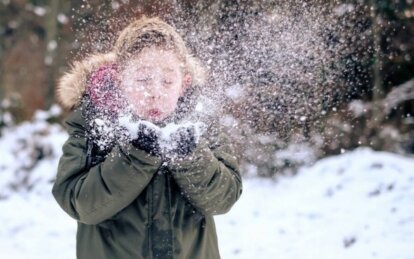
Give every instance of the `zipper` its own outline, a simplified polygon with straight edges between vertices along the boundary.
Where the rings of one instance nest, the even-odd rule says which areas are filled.
[[[167,171],[165,171],[166,176],[167,180],[167,188],[168,206],[168,212],[170,228],[169,227],[170,231],[171,249],[171,258],[173,258],[174,254],[174,241],[173,232],[172,215],[172,208],[171,203],[172,205],[171,198],[171,174]]]
[[[168,170],[164,169],[167,168],[167,163],[164,157],[164,156],[161,155],[162,161],[161,165],[157,170],[156,174],[160,171],[164,174],[166,175],[167,188],[168,210],[168,214],[170,227],[171,247],[171,258],[173,258],[174,248],[174,243],[172,227],[172,217],[171,213],[172,209],[171,203],[172,205],[171,198],[171,175]],[[153,205],[153,183],[152,180],[148,186],[148,194],[149,192],[148,201],[148,234],[149,254],[149,258],[153,258],[153,254],[152,247],[153,247],[152,240],[152,232],[151,232],[153,225],[152,217]]]
[[[149,245],[148,250],[149,258],[153,258],[152,252],[152,237],[151,233],[153,221],[152,223],[152,210],[153,202],[152,197],[153,195],[152,180],[148,186],[148,194],[149,192],[148,199],[148,247]]]

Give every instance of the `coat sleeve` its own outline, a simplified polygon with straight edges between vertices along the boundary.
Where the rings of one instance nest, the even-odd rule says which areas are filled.
[[[111,217],[131,203],[144,189],[148,184],[157,170],[161,165],[161,158],[150,155],[144,151],[131,147],[127,155],[120,147],[113,148],[104,161],[88,169],[85,168],[86,162],[86,142],[84,124],[74,119],[69,118],[66,122],[69,134],[69,138],[62,147],[63,153],[59,161],[57,176],[52,189],[53,195],[58,203],[70,216],[79,221],[86,224],[97,224]],[[75,116],[76,119],[81,116]]]
[[[169,168],[176,182],[181,189],[183,194],[190,202],[193,206],[199,210],[205,215],[217,215],[227,213],[239,198],[242,192],[242,180],[237,160],[227,138],[224,134],[220,134],[216,147],[210,147],[208,141],[204,139],[200,140],[197,147],[190,156],[183,159],[177,160],[170,162]]]

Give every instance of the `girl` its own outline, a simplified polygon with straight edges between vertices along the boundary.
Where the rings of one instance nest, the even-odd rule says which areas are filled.
[[[196,87],[203,84],[203,71],[188,51],[182,39],[171,26],[157,18],[143,18],[132,23],[123,30],[110,53],[95,55],[81,62],[75,63],[70,72],[62,77],[57,88],[58,97],[63,106],[70,108],[71,112],[65,121],[69,137],[64,146],[52,192],[59,206],[77,221],[77,259],[167,258],[194,259],[201,258],[220,259],[216,231],[213,216],[227,213],[242,193],[242,181],[232,147],[224,134],[210,128],[207,133],[198,138],[194,126],[183,126],[171,135],[175,142],[174,148],[164,149],[160,145],[160,129],[170,122],[178,123],[189,116],[194,106]],[[134,134],[126,134],[118,119],[128,112],[132,113],[135,120],[141,121]]]

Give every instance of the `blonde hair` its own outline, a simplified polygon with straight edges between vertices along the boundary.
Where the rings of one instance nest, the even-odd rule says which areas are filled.
[[[184,73],[190,74],[192,78],[192,84],[195,85],[201,86],[205,84],[207,79],[207,72],[198,59],[191,55],[182,38],[173,27],[156,17],[150,18],[144,17],[131,23],[122,30],[115,43],[113,50],[120,62],[124,61],[132,56],[137,54],[147,47],[155,46],[173,50],[177,55],[179,59],[183,61],[184,65]]]

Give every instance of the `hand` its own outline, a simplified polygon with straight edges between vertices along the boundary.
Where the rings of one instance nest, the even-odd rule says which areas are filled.
[[[131,142],[134,147],[138,148],[154,155],[156,155],[160,154],[160,147],[158,141],[159,136],[156,130],[142,123],[140,123],[138,127],[138,131],[135,140],[134,138]]]
[[[170,157],[184,157],[192,153],[192,152],[196,147],[197,143],[196,145],[197,140],[196,139],[195,128],[193,125],[189,127],[182,127],[178,128],[176,132],[172,133],[171,136],[172,143],[173,148],[168,151],[167,154]]]

